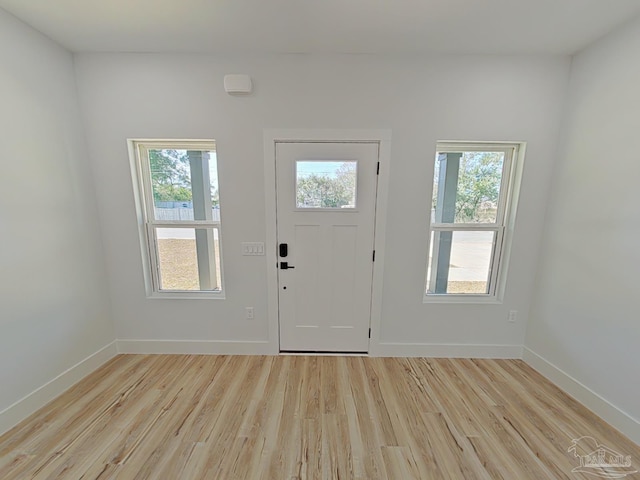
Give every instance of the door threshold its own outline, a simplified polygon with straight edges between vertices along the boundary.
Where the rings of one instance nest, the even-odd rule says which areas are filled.
[[[304,351],[286,350],[282,350],[278,353],[281,355],[298,356],[369,356],[368,352],[344,352],[322,351]]]

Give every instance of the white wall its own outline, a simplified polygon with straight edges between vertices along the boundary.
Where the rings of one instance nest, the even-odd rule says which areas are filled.
[[[391,171],[381,341],[404,344],[388,347],[397,353],[417,352],[410,344],[522,345],[546,198],[569,68],[569,58],[467,56],[390,58],[361,55],[328,56],[298,55],[235,58],[198,55],[127,54],[83,54],[76,56],[76,68],[82,108],[86,122],[104,235],[117,339],[189,340],[231,342],[260,342],[268,339],[265,257],[241,257],[241,241],[265,241],[263,128],[392,129]],[[503,305],[423,305],[428,213],[435,143],[440,139],[528,141],[527,158],[506,297]],[[145,298],[126,138],[215,138],[218,149],[224,254],[227,300],[162,300]],[[223,92],[222,79],[226,73],[248,73],[254,78],[255,93],[248,97],[231,97]],[[509,309],[520,310],[520,321],[515,324],[506,323]],[[255,307],[255,320],[244,320],[244,306]],[[167,343],[157,349],[170,351]],[[217,343],[210,351],[225,347]]]
[[[535,297],[526,338],[526,346],[538,355],[537,363],[543,369],[545,360],[582,384],[629,416],[625,417],[614,414],[605,417],[640,443],[640,354],[640,309],[638,302],[640,291],[640,159],[636,143],[640,129],[640,18],[581,53],[573,59],[566,123],[563,132],[558,165],[555,170]],[[582,401],[603,413],[596,400],[587,396]],[[555,370],[557,380],[567,382],[560,371]],[[547,365],[550,374],[554,374],[552,365]],[[576,395],[580,395],[580,387],[575,385]]]
[[[114,331],[109,312],[106,277],[103,262],[92,182],[78,109],[72,55],[0,9],[0,373],[0,433],[51,396],[61,384],[52,385],[35,400],[8,408],[114,340]]]

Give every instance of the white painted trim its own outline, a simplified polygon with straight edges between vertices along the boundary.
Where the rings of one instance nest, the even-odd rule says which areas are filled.
[[[380,343],[372,347],[370,355],[378,357],[419,357],[442,358],[478,358],[501,359],[522,359],[522,345],[506,345],[440,344],[400,343],[387,342],[389,343]]]
[[[635,442],[640,445],[640,421],[623,411],[567,373],[527,347],[524,347],[522,359],[529,365],[569,395]]]
[[[391,130],[379,132],[379,157],[380,167],[376,199],[376,210],[374,239],[375,260],[373,268],[371,309],[371,320],[370,324],[371,332],[370,337],[369,354],[379,345],[382,317],[383,280],[386,244],[386,226],[391,156]]]
[[[118,353],[125,354],[191,354],[214,355],[273,355],[278,353],[268,341],[223,341],[189,340],[120,339],[116,341]]]
[[[151,173],[149,163],[149,152],[154,149],[189,149],[216,152],[216,145],[215,140],[182,140],[158,139],[154,140],[128,139],[127,142],[140,240],[146,294],[147,298],[160,299],[225,299],[223,255],[222,248],[222,232],[221,221],[205,220],[191,220],[173,221],[155,220],[154,203],[151,182]],[[164,290],[160,289],[158,241],[156,234],[157,228],[198,228],[205,228],[217,231],[219,241],[218,246],[220,278],[219,290],[209,291],[205,290],[197,291]],[[209,188],[206,184],[205,191]]]
[[[116,342],[114,341],[87,357],[24,397],[0,412],[0,434],[4,433],[59,396],[75,384],[117,355]]]
[[[265,246],[265,251],[267,291],[267,315],[269,344],[278,352],[280,351],[278,306],[277,235],[276,171],[275,161],[276,155],[276,148],[275,143],[279,135],[278,131],[265,130],[263,138],[264,146],[264,168],[266,237]]]
[[[524,166],[527,142],[500,141],[476,142],[454,141],[438,141],[436,152],[447,152],[473,151],[477,149],[505,153],[498,208],[496,218],[496,223],[488,224],[429,223],[428,241],[431,242],[433,232],[440,231],[496,231],[494,250],[491,257],[490,293],[483,295],[457,294],[436,294],[426,293],[426,287],[429,283],[429,278],[425,277],[425,292],[423,296],[423,304],[436,303],[465,304],[474,303],[483,304],[487,303],[502,304],[506,287],[506,282],[514,229]],[[430,270],[427,263],[425,274]]]
[[[371,329],[370,350],[377,344],[379,336],[382,307],[383,273],[384,269],[388,191],[391,154],[391,130],[385,129],[337,129],[264,129],[264,161],[266,238],[265,246],[266,252],[267,281],[269,344],[277,353],[279,349],[278,296],[276,241],[277,237],[275,143],[279,141],[301,142],[308,141],[334,141],[375,142],[379,143],[379,154],[380,170],[377,189],[375,223],[375,245],[376,257],[373,268],[371,316],[370,325]]]

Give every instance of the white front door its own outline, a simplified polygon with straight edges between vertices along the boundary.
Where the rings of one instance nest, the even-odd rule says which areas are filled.
[[[277,225],[280,351],[368,352],[369,337],[372,285],[375,212],[379,143],[330,142],[276,142]]]

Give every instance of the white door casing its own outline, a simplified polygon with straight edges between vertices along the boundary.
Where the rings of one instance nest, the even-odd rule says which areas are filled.
[[[373,261],[379,142],[310,142],[275,142],[277,242],[288,246],[287,257],[278,257],[278,292],[280,351],[368,352],[371,312]],[[324,208],[319,204],[296,204],[296,175],[302,175],[321,171],[328,165],[346,164],[355,168],[357,173],[355,203],[335,208]],[[282,261],[292,268],[283,269]]]

